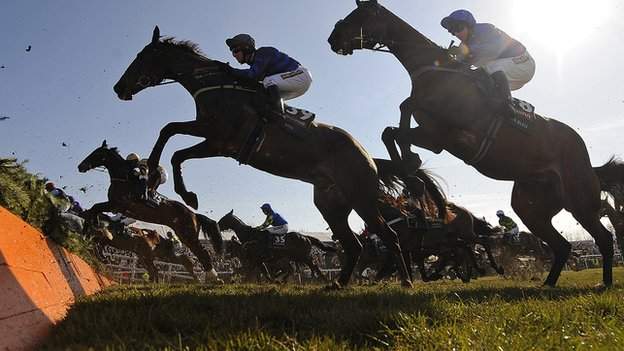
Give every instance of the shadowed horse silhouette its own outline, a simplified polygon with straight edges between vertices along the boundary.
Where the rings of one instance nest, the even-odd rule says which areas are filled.
[[[554,255],[554,262],[544,284],[554,286],[571,251],[571,245],[552,225],[551,218],[565,208],[592,235],[603,257],[603,285],[612,286],[613,241],[611,236],[599,219],[601,189],[607,191],[624,182],[624,164],[613,159],[601,167],[592,168],[584,142],[572,128],[556,120],[533,115],[527,128],[520,131],[509,116],[498,116],[491,107],[490,100],[475,78],[480,73],[458,68],[451,63],[448,51],[438,46],[401,19],[375,1],[356,1],[357,8],[336,24],[328,40],[334,52],[347,55],[358,49],[384,50],[393,54],[409,73],[412,84],[411,94],[400,106],[401,117],[398,129],[387,130],[385,140],[392,160],[408,166],[414,156],[409,149],[411,144],[428,149],[436,153],[446,150],[490,178],[513,181],[512,208],[528,228],[552,248]],[[410,129],[411,117],[418,123],[418,127]],[[402,156],[398,153],[394,141],[399,144]]]
[[[240,268],[235,270],[235,274],[240,274],[245,282],[250,282],[254,281],[261,283],[265,279],[269,282],[285,283],[294,272],[294,270],[289,259],[285,258],[272,262],[259,262],[256,244],[244,246],[235,236],[227,243],[226,250],[231,256],[239,259],[240,264]]]
[[[378,178],[375,164],[364,148],[346,132],[336,127],[314,122],[307,128],[299,128],[300,135],[296,136],[279,122],[263,124],[256,108],[260,89],[257,83],[242,85],[226,73],[221,62],[210,60],[199,52],[196,45],[187,41],[159,40],[160,32],[156,26],[150,43],[142,49],[115,85],[114,90],[121,100],[131,100],[132,96],[146,88],[158,85],[165,79],[170,79],[182,85],[194,98],[197,114],[192,121],[168,123],[162,130],[149,157],[150,183],[155,182],[155,175],[152,171],[158,165],[164,146],[171,137],[178,134],[195,136],[206,139],[193,147],[176,151],[171,159],[175,190],[187,204],[194,208],[198,205],[197,196],[185,188],[181,172],[181,164],[188,159],[215,157],[219,156],[237,158],[241,149],[247,145],[249,137],[262,124],[262,134],[266,136],[249,158],[248,163],[253,167],[275,175],[300,180],[314,185],[314,203],[346,251],[348,258],[334,287],[339,287],[347,284],[361,251],[361,245],[348,224],[348,216],[353,209],[373,231],[378,233],[397,261],[403,285],[411,286],[396,235],[384,222],[377,208]]]
[[[109,174],[111,182],[108,191],[108,201],[95,204],[85,213],[85,218],[101,212],[107,212],[120,213],[128,217],[151,223],[166,225],[173,229],[182,243],[188,247],[202,265],[206,273],[206,280],[218,278],[209,252],[200,245],[199,238],[200,230],[209,237],[217,252],[221,252],[223,245],[223,240],[217,223],[204,215],[189,210],[185,205],[173,200],[164,199],[154,208],[141,201],[136,200],[132,195],[135,191],[131,176],[131,163],[127,161],[118,153],[116,148],[108,148],[105,140],[101,146],[97,148],[79,164],[78,170],[82,173],[97,167],[105,167]]]
[[[154,262],[155,260],[182,265],[195,281],[199,281],[193,270],[193,263],[190,258],[184,255],[176,255],[172,241],[162,237],[152,230],[127,227],[120,223],[113,223],[108,216],[101,213],[97,215],[97,225],[86,225],[81,233],[90,238],[101,248],[101,246],[110,246],[120,250],[131,252],[137,255],[139,263],[145,267],[152,282],[159,282],[158,270]],[[129,235],[126,230],[132,231],[135,235]],[[101,252],[97,256],[101,258]]]
[[[272,245],[272,234],[265,231],[260,231],[246,224],[233,214],[233,210],[217,221],[221,230],[232,230],[240,240],[245,250],[249,253],[247,256],[256,261],[256,266],[260,266],[264,263],[270,263],[279,261],[285,258],[292,262],[305,264],[312,272],[314,276],[321,279],[325,279],[322,273],[312,257],[312,247],[314,246],[326,252],[336,252],[335,248],[325,244],[316,238],[296,232],[291,232],[285,235],[285,244],[279,248]],[[264,266],[267,277],[271,276]]]

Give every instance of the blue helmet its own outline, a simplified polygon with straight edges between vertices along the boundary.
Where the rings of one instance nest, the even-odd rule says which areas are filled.
[[[260,208],[264,210],[272,210],[271,205],[268,203],[264,203]]]
[[[443,28],[450,29],[451,24],[460,22],[461,23],[465,23],[468,27],[472,27],[476,24],[476,20],[470,11],[462,9],[454,11],[449,15],[440,21]]]

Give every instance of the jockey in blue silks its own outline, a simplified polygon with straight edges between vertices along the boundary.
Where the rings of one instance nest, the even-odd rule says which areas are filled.
[[[260,230],[265,230],[273,234],[284,234],[288,233],[288,222],[278,213],[274,211],[268,203],[266,203],[261,206],[262,211],[266,216],[265,222],[256,228]]]
[[[449,48],[449,53],[460,61],[482,68],[492,76],[500,96],[496,97],[503,111],[507,110],[511,96],[510,91],[519,89],[531,80],[535,72],[535,62],[526,49],[524,45],[490,23],[477,23],[474,17],[469,11],[461,9],[453,12],[442,20],[440,24],[461,41],[460,46]]]
[[[312,81],[309,71],[293,58],[273,47],[265,47],[255,48],[255,41],[249,34],[239,34],[231,38],[227,39],[226,43],[234,56],[239,63],[249,65],[250,69],[237,69],[229,67],[227,69],[234,77],[261,82],[266,89],[269,96],[270,107],[278,112],[283,112],[282,100],[289,100],[302,95],[308,90]]]

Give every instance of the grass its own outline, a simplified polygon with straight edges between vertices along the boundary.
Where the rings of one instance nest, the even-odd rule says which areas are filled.
[[[198,285],[147,285],[119,286],[77,302],[64,320],[55,329],[44,349],[55,350],[231,350],[341,350],[364,349],[425,350],[522,350],[621,349],[624,338],[624,286],[620,282],[607,292],[599,292],[592,287],[601,279],[601,270],[588,270],[579,272],[565,272],[556,289],[540,288],[538,282],[521,282],[492,278],[482,279],[466,284],[451,282],[420,284],[410,291],[393,284],[371,287],[353,287],[337,292],[325,292],[315,286],[234,285],[214,287]],[[624,281],[624,269],[618,268],[615,272],[616,281]]]

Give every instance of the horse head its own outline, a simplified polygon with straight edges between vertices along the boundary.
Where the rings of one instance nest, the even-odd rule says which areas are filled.
[[[178,80],[182,77],[192,75],[195,69],[194,65],[200,65],[205,69],[211,69],[225,74],[222,69],[223,63],[209,59],[203,55],[196,44],[189,41],[177,41],[172,38],[160,39],[160,32],[157,25],[153,32],[151,42],[140,51],[113,88],[119,99],[129,101],[135,95],[146,88],[159,85],[166,79]]]
[[[383,7],[375,0],[364,1],[356,0],[357,8],[343,19],[338,21],[328,39],[331,49],[338,54],[343,55],[352,55],[354,50],[361,49],[373,49],[381,40],[387,30],[387,24],[379,19],[379,15]]]
[[[222,230],[236,230],[245,224],[240,219],[233,214],[233,210],[231,210],[218,221],[218,225],[221,231]]]
[[[114,86],[114,90],[121,100],[131,100],[133,95],[148,87],[156,85],[165,79],[165,71],[163,61],[163,52],[160,39],[160,32],[158,26],[156,26],[153,33],[151,42],[140,51],[119,80]]]
[[[109,162],[115,155],[119,158],[121,158],[117,152],[116,148],[109,148],[105,139],[101,146],[97,148],[86,157],[78,166],[79,172],[84,173],[94,168],[105,166],[103,167],[109,166]]]

